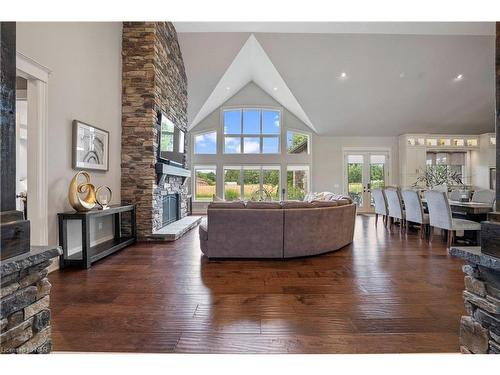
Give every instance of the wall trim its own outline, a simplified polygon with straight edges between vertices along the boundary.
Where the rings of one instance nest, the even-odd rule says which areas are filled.
[[[49,69],[18,52],[16,58],[17,74],[27,79],[28,83],[28,150],[27,154],[28,170],[28,188],[29,194],[28,217],[31,222],[31,245],[48,245],[48,140],[48,81],[50,73]]]

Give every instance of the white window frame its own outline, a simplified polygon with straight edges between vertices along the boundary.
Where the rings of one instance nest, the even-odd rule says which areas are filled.
[[[255,106],[237,106],[235,107],[225,107],[221,108],[221,117],[220,115],[221,122],[222,146],[222,155],[281,155],[281,140],[283,132],[283,113],[282,109],[277,107]],[[259,119],[260,133],[256,134],[248,134],[243,132],[243,111],[259,111]],[[225,134],[224,129],[224,113],[228,111],[241,111],[240,122],[240,129],[241,133],[237,134]],[[263,111],[270,111],[279,112],[279,133],[275,134],[271,134],[263,133]],[[245,153],[244,142],[244,138],[259,138],[259,153]],[[234,153],[226,152],[225,143],[226,138],[240,138],[240,153]],[[264,138],[276,138],[278,142],[277,152],[269,153],[263,153],[263,142]]]
[[[286,167],[285,175],[286,179],[286,199],[289,199],[288,192],[288,171],[307,170],[307,190],[305,191],[305,195],[306,195],[312,191],[311,184],[311,166],[308,164],[287,164]]]
[[[192,146],[193,155],[217,155],[218,153],[218,133],[216,129],[212,129],[214,130],[209,130],[198,132],[192,134],[192,140],[193,148]],[[211,133],[215,133],[215,152],[213,153],[197,153],[196,150],[196,137],[202,135],[209,134]]]
[[[197,165],[193,166],[192,191],[193,192],[192,197],[193,202],[203,202],[207,203],[212,201],[212,199],[206,200],[202,200],[196,199],[197,194],[196,187],[196,171],[199,170],[213,169],[215,172],[215,193],[217,196],[217,181],[218,179],[217,166],[212,164],[213,165]]]
[[[312,153],[312,133],[303,130],[290,128],[286,130],[285,135],[285,151],[286,155],[291,155],[289,156],[295,157],[298,155],[311,155]],[[293,154],[288,152],[288,132],[297,133],[307,136],[307,153],[303,154]]]
[[[240,179],[239,183],[240,187],[240,195],[239,199],[244,200],[244,170],[260,170],[259,185],[262,190],[264,177],[263,174],[264,170],[278,170],[278,199],[277,201],[281,201],[282,180],[281,174],[282,170],[281,165],[277,164],[245,164],[243,165],[224,165],[222,169],[223,170],[222,179],[222,194],[224,199],[226,199],[225,194],[225,171],[229,169],[236,170],[240,170]]]

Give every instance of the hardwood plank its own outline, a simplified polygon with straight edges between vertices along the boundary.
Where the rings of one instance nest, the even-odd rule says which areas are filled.
[[[375,229],[373,217],[358,216],[354,243],[337,252],[315,257],[286,260],[225,260],[209,261],[200,254],[197,231],[192,231],[177,241],[166,243],[137,243],[96,263],[89,270],[67,269],[49,275],[53,285],[51,297],[54,351],[182,352],[203,353],[343,353],[458,352],[458,325],[464,310],[461,294],[463,287],[462,261],[448,256],[445,246],[436,235],[432,245],[420,239],[417,231],[402,235],[395,231],[391,233],[381,225]]]

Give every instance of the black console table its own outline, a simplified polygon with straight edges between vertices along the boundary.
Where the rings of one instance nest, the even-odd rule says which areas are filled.
[[[90,268],[91,264],[135,242],[137,237],[136,230],[136,211],[134,205],[113,205],[105,210],[99,210],[95,209],[87,212],[79,212],[73,211],[58,214],[59,228],[59,243],[63,250],[60,260],[60,268],[73,265],[85,268]],[[90,245],[90,220],[93,219],[113,215],[114,238],[94,246]],[[72,254],[68,254],[68,242],[67,223],[71,220],[77,220],[81,221],[81,234],[82,242],[81,251]],[[130,213],[130,233],[126,235],[122,235],[122,213]]]

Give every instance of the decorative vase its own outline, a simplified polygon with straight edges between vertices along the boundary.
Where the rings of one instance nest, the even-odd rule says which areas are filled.
[[[96,201],[96,191],[95,186],[91,183],[91,179],[90,174],[84,171],[80,171],[73,177],[69,185],[68,195],[69,203],[76,211],[81,212],[85,212],[90,210],[95,207]],[[79,183],[80,176],[85,177],[86,182]],[[82,199],[81,195],[85,195]]]

